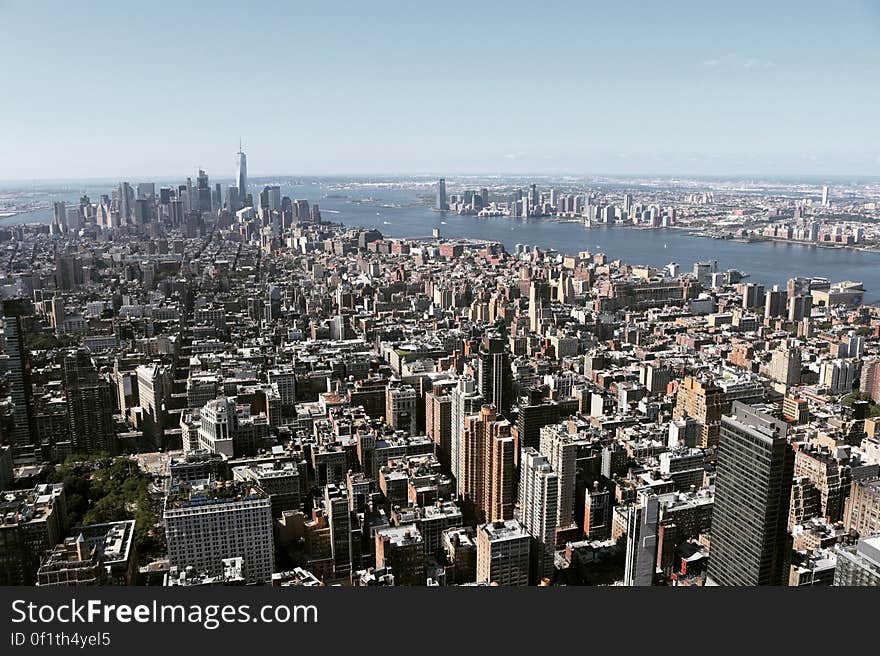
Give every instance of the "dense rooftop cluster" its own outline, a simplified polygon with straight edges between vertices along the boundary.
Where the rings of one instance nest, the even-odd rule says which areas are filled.
[[[880,530],[880,310],[864,305],[862,283],[797,277],[771,290],[711,261],[655,268],[608,258],[601,252],[564,253],[452,238],[395,239],[374,230],[324,223],[316,206],[265,189],[258,199],[228,195],[225,204],[200,175],[198,187],[120,189],[109,198],[60,209],[52,229],[16,226],[2,256],[4,389],[0,481],[3,497],[2,583],[77,584],[139,581],[179,586],[258,583],[277,585],[649,584],[812,584],[877,581],[876,542],[865,541]],[[94,454],[125,458],[151,476],[168,553],[139,554],[129,546],[134,527],[119,522],[71,529],[64,516],[64,485],[39,486],[50,464]],[[738,506],[765,509],[761,526],[738,526],[729,514]],[[834,570],[845,550],[846,571]],[[762,448],[768,457],[749,461]]]

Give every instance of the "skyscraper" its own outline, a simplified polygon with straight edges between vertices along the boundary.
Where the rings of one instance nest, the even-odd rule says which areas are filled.
[[[447,200],[447,196],[445,179],[439,179],[437,197],[437,205],[436,209],[441,211],[445,211],[449,209],[449,206]]]
[[[546,426],[557,422],[560,417],[560,411],[559,404],[554,401],[544,401],[538,398],[532,399],[530,390],[530,403],[526,405],[520,405],[517,421],[517,430],[521,448],[530,447],[538,448],[540,441],[541,429]]]
[[[529,447],[522,450],[520,473],[518,517],[525,529],[533,537],[532,560],[532,580],[552,577],[554,566],[554,551],[557,522],[558,478],[546,457],[533,448]]]
[[[712,519],[711,550],[708,577],[713,584],[737,586],[782,585],[788,580],[791,547],[787,529],[794,464],[794,453],[786,438],[787,424],[739,402],[734,402],[731,416],[725,415],[722,419],[718,455],[715,502]]]
[[[410,435],[417,435],[417,402],[418,396],[416,390],[410,385],[396,382],[389,385],[386,394],[386,402],[385,419],[389,426],[397,430],[405,430]]]
[[[3,333],[8,357],[7,374],[12,407],[12,427],[8,441],[14,448],[14,454],[17,460],[34,458],[37,438],[32,407],[32,389],[30,360],[25,343],[22,316],[26,311],[27,303],[23,300],[3,301]]]
[[[238,191],[240,204],[245,206],[248,194],[247,187],[247,165],[246,154],[242,151],[241,144],[237,153],[237,169],[235,177],[235,181]]]
[[[59,232],[64,232],[67,226],[66,219],[66,204],[63,202],[53,202],[53,211],[54,213],[53,224]]]
[[[124,225],[131,225],[133,218],[133,205],[135,198],[133,190],[128,182],[120,182],[118,189],[118,210],[120,218],[120,223]]]
[[[329,522],[331,541],[331,552],[334,564],[334,570],[337,576],[351,571],[352,546],[351,541],[351,520],[349,512],[349,502],[346,488],[330,484],[324,487],[324,511]]]
[[[445,385],[436,385],[432,391],[425,394],[426,433],[435,444],[438,458],[445,467],[450,467],[450,461],[452,412],[452,398],[450,393],[454,381],[448,381]]]
[[[510,367],[510,355],[507,349],[507,343],[500,333],[486,333],[479,354],[479,389],[485,403],[493,404],[500,414],[505,415],[510,411],[512,392],[512,373]]]
[[[646,493],[640,493],[638,503],[630,507],[627,514],[627,527],[624,583],[629,586],[651,586],[656,569],[658,535],[659,503],[657,495]]]
[[[458,490],[467,504],[472,507],[478,518],[487,518],[481,521],[505,520],[512,517],[515,485],[514,476],[514,439],[511,435],[511,425],[507,420],[499,419],[493,406],[484,404],[479,414],[466,417],[461,446],[461,479]]]
[[[822,188],[822,192],[821,203],[823,207],[827,207],[829,204],[829,187],[825,184]]]
[[[578,446],[573,437],[564,429],[564,425],[550,425],[540,429],[539,451],[548,458],[549,462],[559,479],[557,509],[557,524],[559,528],[567,528],[574,524],[575,491],[577,472],[577,458]]]
[[[452,412],[450,432],[450,468],[455,481],[457,495],[464,494],[462,471],[463,439],[466,418],[479,412],[483,401],[482,397],[477,390],[475,381],[470,377],[461,377],[452,391]]]
[[[140,401],[143,412],[143,426],[142,430],[144,447],[148,450],[157,450],[165,447],[165,426],[167,406],[167,402],[171,392],[172,379],[169,367],[155,363],[148,365],[140,365],[136,368]]]
[[[210,188],[208,175],[204,170],[200,169],[197,178],[197,186],[196,193],[198,210],[202,212],[211,212],[213,208],[212,197],[212,192]]]
[[[777,285],[771,290],[766,291],[765,296],[765,308],[764,315],[765,319],[775,318],[782,316],[786,313],[787,291],[778,289]]]
[[[217,575],[222,572],[222,559],[241,557],[243,561],[243,576],[248,583],[264,583],[270,580],[274,567],[274,552],[272,511],[270,497],[258,486],[243,482],[229,482],[225,484],[210,480],[172,490],[166,500],[164,514],[169,563],[180,570],[192,565],[196,572]]]
[[[544,315],[544,307],[550,305],[551,293],[550,287],[545,280],[533,280],[530,285],[529,294],[529,308],[530,330],[534,332],[540,332],[541,321]]]
[[[794,322],[800,321],[811,316],[812,304],[812,297],[809,293],[793,296],[789,296],[788,301],[788,320]]]
[[[114,453],[113,395],[109,381],[101,379],[87,351],[83,349],[73,349],[64,353],[63,358],[64,383],[67,401],[68,423],[73,451],[78,454],[99,453]]]

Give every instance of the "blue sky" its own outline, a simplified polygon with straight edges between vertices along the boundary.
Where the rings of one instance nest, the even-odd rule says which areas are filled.
[[[191,174],[201,165],[214,177],[230,176],[239,136],[243,138],[252,174],[405,173],[472,173],[849,174],[880,175],[880,2],[554,2],[210,2],[41,2],[0,0],[0,179],[151,176]]]

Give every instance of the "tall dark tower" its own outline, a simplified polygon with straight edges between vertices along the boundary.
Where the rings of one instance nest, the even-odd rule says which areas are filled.
[[[500,415],[506,416],[509,412],[512,400],[512,374],[510,366],[510,354],[507,348],[507,342],[499,332],[489,332],[484,337],[479,353],[479,389],[484,403],[494,405]]]
[[[32,407],[32,391],[30,358],[26,348],[22,316],[29,313],[29,303],[21,299],[3,302],[3,315],[5,346],[8,357],[7,373],[13,409],[11,430],[0,441],[13,446],[15,459],[23,462],[37,460],[38,441]]]
[[[73,349],[64,353],[63,360],[64,381],[67,400],[68,419],[72,448],[76,454],[107,453],[111,454],[115,452],[113,415],[114,409],[112,391],[109,382],[100,378],[87,351],[80,349]]]
[[[197,178],[197,187],[196,192],[199,211],[204,212],[210,212],[214,209],[213,204],[212,192],[210,187],[208,174],[200,168]]]
[[[714,510],[712,515],[711,548],[708,577],[711,584],[730,586],[786,585],[788,581],[791,545],[787,529],[794,464],[794,453],[786,438],[787,424],[740,402],[734,402],[731,416],[722,416],[718,452],[718,462]]]
[[[436,209],[443,211],[449,210],[449,206],[447,200],[447,196],[445,179],[439,179],[437,197],[437,205]]]

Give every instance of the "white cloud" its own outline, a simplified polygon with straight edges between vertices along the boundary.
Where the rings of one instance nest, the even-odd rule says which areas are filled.
[[[775,67],[775,62],[769,60],[756,57],[746,57],[735,54],[729,54],[723,56],[710,58],[703,60],[703,66],[713,68],[738,69],[736,68],[753,69],[767,69]]]

